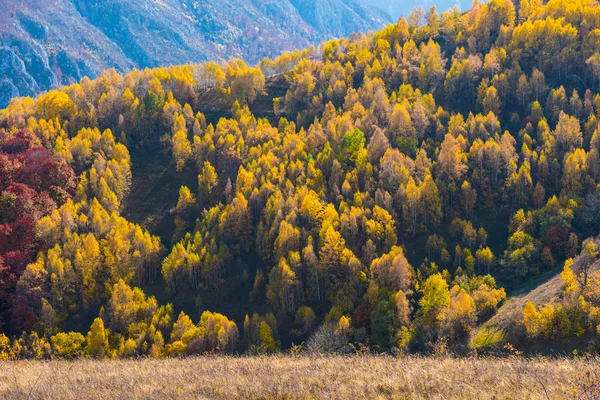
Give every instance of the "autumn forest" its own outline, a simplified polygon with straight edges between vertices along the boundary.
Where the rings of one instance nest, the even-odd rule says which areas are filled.
[[[600,7],[595,0],[475,0],[470,11],[420,9],[377,32],[360,33],[249,65],[238,59],[132,71],[122,76],[114,71],[30,98],[15,98],[0,114],[0,360],[101,358],[178,357],[206,354],[262,355],[283,352],[422,354],[449,352],[460,355],[519,349],[596,353],[600,352],[600,64]]]

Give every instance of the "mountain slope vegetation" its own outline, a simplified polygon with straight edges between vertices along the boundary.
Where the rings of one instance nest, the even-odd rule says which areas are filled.
[[[50,1],[28,0],[22,1],[2,0],[3,14],[0,18],[1,45],[0,52],[0,106],[5,107],[11,97],[33,95],[60,86],[77,82],[85,76],[93,78],[106,69],[114,68],[121,73],[132,69],[215,60],[225,60],[236,56],[254,64],[266,56],[273,57],[285,50],[307,47],[331,38],[345,36],[361,30],[378,29],[390,20],[386,14],[357,0],[279,1],[210,0],[201,2],[188,0],[93,1],[87,0]]]
[[[122,76],[113,70],[37,97],[14,99],[0,114],[0,266],[2,287],[0,353],[3,358],[174,356],[219,352],[273,353],[283,348],[328,352],[467,352],[490,346],[479,334],[493,336],[493,345],[503,345],[492,321],[508,295],[521,293],[553,275],[551,296],[537,296],[511,314],[501,333],[515,345],[537,343],[549,348],[562,341],[574,340],[578,349],[594,353],[600,344],[600,275],[595,267],[598,259],[600,152],[600,7],[592,0],[530,1],[491,0],[464,13],[455,9],[439,14],[433,8],[418,25],[403,19],[375,33],[356,34],[249,66],[239,59],[134,71]]]

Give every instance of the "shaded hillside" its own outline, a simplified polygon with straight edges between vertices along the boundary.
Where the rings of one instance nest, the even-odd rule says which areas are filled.
[[[174,231],[174,217],[170,211],[177,203],[180,187],[185,185],[197,192],[197,173],[188,170],[178,174],[170,153],[161,148],[157,142],[151,145],[132,151],[132,185],[123,214],[131,221],[139,224],[153,233],[161,237],[163,244],[168,247],[171,243],[171,236]],[[277,122],[273,109],[273,99],[284,96],[290,86],[291,82],[289,75],[279,75],[267,79],[264,91],[249,105],[250,109],[256,117],[270,119],[273,123]],[[198,96],[199,111],[205,115],[208,122],[215,124],[222,118],[231,118],[231,106],[228,101],[219,94],[216,88],[204,88],[199,91]]]
[[[353,32],[379,28],[389,21],[387,14],[358,0],[278,1],[213,0],[200,2],[188,0],[93,1],[87,0],[42,1],[34,0],[2,0],[3,14],[0,20],[0,107],[5,107],[11,97],[33,95],[58,86],[78,82],[84,75],[93,78],[103,70],[112,68],[122,73],[134,67],[141,68],[210,60],[225,60],[236,56],[254,64],[266,56],[275,56],[283,51],[306,47],[334,37],[345,36]]]

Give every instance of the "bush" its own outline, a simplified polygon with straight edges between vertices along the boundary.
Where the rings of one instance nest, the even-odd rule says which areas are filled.
[[[341,354],[349,354],[352,350],[349,344],[350,340],[350,334],[348,330],[338,329],[338,324],[331,322],[321,325],[313,335],[308,339],[306,347],[309,352],[320,353],[324,354],[328,353]]]
[[[68,333],[59,333],[51,337],[51,344],[53,352],[53,356],[66,359],[74,359],[82,356],[85,348],[85,338],[82,334],[75,332],[70,332]]]

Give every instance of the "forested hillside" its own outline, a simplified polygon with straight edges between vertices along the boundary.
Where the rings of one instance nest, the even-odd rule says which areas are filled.
[[[372,34],[357,34],[250,66],[239,60],[139,70],[121,76],[113,70],[37,97],[15,99],[0,114],[0,313],[4,335],[0,335],[0,358],[175,356],[208,352],[269,353],[288,348],[327,352],[467,352],[511,343],[553,349],[567,342],[582,351],[595,352],[600,348],[600,274],[597,267],[600,224],[600,7],[594,0],[521,0],[491,0],[464,13],[454,9],[438,14],[433,7],[423,19],[413,15]],[[514,312],[497,313],[509,296],[527,291],[560,273],[551,296],[533,296]]]
[[[391,20],[387,14],[358,0],[281,1],[211,0],[198,1],[186,0],[72,0],[56,1],[34,0],[2,0],[0,20],[0,107],[5,107],[12,97],[36,95],[43,91],[78,82],[85,76],[94,78],[104,70],[113,68],[122,73],[131,69],[228,59],[236,56],[252,63],[259,62],[264,56],[275,57],[283,51],[306,47],[337,37],[346,36],[354,32],[381,28]]]

